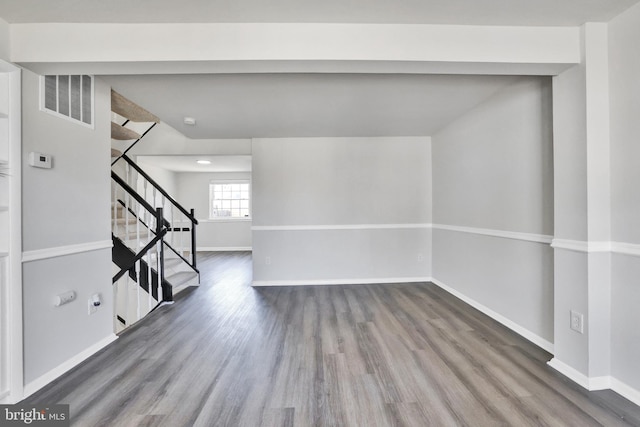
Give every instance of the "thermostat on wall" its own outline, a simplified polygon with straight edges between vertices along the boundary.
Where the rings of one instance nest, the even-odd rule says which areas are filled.
[[[29,152],[29,165],[35,167],[48,169],[52,167],[51,155],[34,152]]]

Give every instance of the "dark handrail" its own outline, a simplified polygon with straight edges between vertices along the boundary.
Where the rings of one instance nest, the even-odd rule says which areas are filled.
[[[133,143],[118,157],[111,163],[111,166],[115,166],[114,165],[117,161],[134,147],[149,131],[155,127],[157,123],[153,123],[137,140]],[[128,119],[120,126],[125,126],[129,121]]]
[[[136,262],[140,260],[156,243],[162,239],[167,232],[167,229],[161,229],[159,234],[157,234],[138,254],[137,253],[131,263],[126,268],[122,268],[112,279],[112,283],[116,283],[122,276],[134,266]]]
[[[113,180],[117,183],[138,202],[149,212],[154,213],[156,209],[152,206],[141,196],[121,178],[114,172],[112,170],[111,175]],[[162,221],[165,226],[170,227],[170,222],[163,218]]]
[[[183,207],[174,199],[155,181],[134,162],[127,156],[123,153],[121,157],[119,157],[123,159],[141,175],[148,181],[168,200],[190,220],[193,224],[198,224],[198,222],[192,214],[190,213]]]

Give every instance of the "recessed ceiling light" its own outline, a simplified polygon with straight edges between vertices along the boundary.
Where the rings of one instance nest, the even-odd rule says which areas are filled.
[[[197,163],[203,165],[207,165],[211,164],[211,161],[207,160],[197,160]]]
[[[196,123],[196,119],[192,117],[184,117],[183,123],[186,125],[194,126]]]

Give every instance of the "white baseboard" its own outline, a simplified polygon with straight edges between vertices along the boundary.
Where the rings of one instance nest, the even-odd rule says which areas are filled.
[[[107,346],[118,338],[114,333],[105,338],[86,349],[35,380],[25,385],[23,398],[25,398],[36,392],[59,377]]]
[[[568,365],[554,357],[547,364],[554,369],[573,381],[584,388],[588,390],[594,390],[590,388],[590,381],[588,377],[584,374],[580,372]]]
[[[611,377],[610,381],[611,389],[615,392],[619,394],[629,400],[635,404],[640,406],[640,390],[634,388],[613,377]]]
[[[252,226],[251,231],[316,231],[339,230],[368,230],[391,229],[426,229],[431,228],[431,224],[423,223],[411,223],[407,224],[346,224],[324,225],[290,225],[268,226]]]
[[[525,328],[496,312],[450,287],[436,279],[432,278],[428,279],[439,287],[470,305],[508,328],[512,330],[531,342],[552,354],[554,351],[554,347],[552,343]]]
[[[252,286],[257,287],[280,286],[302,286],[325,285],[377,284],[391,284],[406,283],[429,282],[431,278],[427,277],[397,277],[395,278],[385,278],[349,279],[329,279],[307,280],[293,280],[271,281],[253,281]]]
[[[248,246],[250,247],[199,247],[195,250],[198,252],[213,252],[234,251],[252,251],[252,247]]]
[[[612,376],[588,377],[565,363],[560,361],[556,357],[547,363],[551,367],[584,388],[590,391],[610,389],[637,405],[640,405],[640,391],[634,388]]]

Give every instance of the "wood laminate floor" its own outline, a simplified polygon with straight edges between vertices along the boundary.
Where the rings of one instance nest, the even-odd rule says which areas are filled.
[[[251,253],[204,253],[199,257],[203,285],[183,292],[174,305],[163,307],[123,334],[113,344],[27,400],[31,403],[69,403],[73,426],[356,426],[598,426],[640,425],[640,409],[611,391],[588,393],[545,365],[552,356],[431,284],[366,285],[251,288]]]

